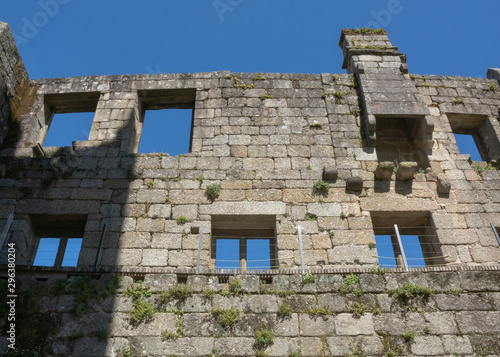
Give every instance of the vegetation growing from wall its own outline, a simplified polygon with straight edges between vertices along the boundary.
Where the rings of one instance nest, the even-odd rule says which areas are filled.
[[[387,32],[383,29],[382,28],[374,29],[367,27],[363,27],[365,28],[349,29],[345,29],[343,30],[344,34],[349,35],[387,35]]]

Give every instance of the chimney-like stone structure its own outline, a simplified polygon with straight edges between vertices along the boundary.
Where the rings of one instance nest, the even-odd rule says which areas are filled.
[[[360,103],[362,110],[362,130],[368,146],[375,146],[383,138],[377,138],[377,119],[394,120],[406,120],[409,134],[414,145],[424,154],[432,147],[432,134],[434,126],[429,110],[422,97],[418,92],[408,73],[408,67],[406,63],[406,55],[398,51],[398,47],[393,46],[389,40],[384,30],[369,30],[365,29],[357,30],[343,29],[339,44],[344,54],[343,68],[355,76],[359,86]]]

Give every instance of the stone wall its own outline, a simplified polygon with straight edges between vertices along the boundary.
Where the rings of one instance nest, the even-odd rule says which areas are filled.
[[[114,356],[148,355],[292,356],[363,355],[499,355],[498,268],[500,249],[495,233],[500,226],[499,125],[500,89],[492,68],[486,79],[408,74],[405,55],[392,45],[385,34],[343,31],[340,44],[348,74],[211,73],[105,76],[28,80],[6,25],[0,23],[2,64],[3,122],[12,122],[5,140],[0,137],[0,233],[11,213],[15,217],[4,238],[16,246],[19,302],[18,346],[41,349],[43,355]],[[137,154],[146,109],[191,108],[193,113],[190,153],[174,157],[166,153]],[[216,269],[216,236],[254,238],[263,230],[270,239],[272,268],[245,275],[246,258],[240,255],[241,271],[228,273]],[[396,223],[404,235],[418,235],[427,268],[405,270],[396,247],[397,268],[386,274],[378,268],[380,254],[374,236],[393,234]],[[48,147],[43,145],[55,113],[96,111],[88,138],[66,147]],[[41,237],[84,238],[76,267],[33,267]],[[454,134],[473,134],[483,161],[472,162],[470,155],[459,153]],[[275,335],[272,346],[255,346],[255,332],[266,328]],[[235,314],[241,313],[233,326],[224,328],[214,315]],[[147,324],[130,311],[154,314]],[[398,293],[417,294],[407,302],[396,298]],[[178,300],[185,290],[184,279],[190,290],[188,298]],[[291,315],[278,317],[278,309],[288,308]],[[128,290],[136,299],[122,294],[135,279],[135,285]],[[108,272],[124,277],[118,285]],[[200,237],[199,275],[195,274]],[[301,267],[314,276],[297,275]],[[0,264],[7,264],[7,255],[1,252]]]
[[[357,89],[352,76],[327,74],[315,75],[264,74],[265,79],[256,80],[258,74],[209,73],[189,75],[188,79],[179,79],[179,75],[165,75],[118,77],[93,77],[30,81],[37,89],[33,104],[20,119],[24,126],[35,127],[39,130],[24,130],[19,145],[1,150],[2,160],[7,169],[1,184],[3,192],[2,213],[16,212],[16,220],[11,233],[26,254],[24,262],[29,265],[34,253],[29,220],[29,214],[86,214],[88,218],[79,265],[87,266],[93,263],[102,226],[107,224],[102,264],[112,266],[194,266],[198,236],[191,234],[191,226],[204,226],[203,267],[213,267],[209,252],[211,215],[232,214],[275,214],[279,267],[299,266],[297,226],[303,227],[306,266],[313,267],[373,265],[377,262],[367,244],[375,240],[370,213],[389,211],[420,211],[430,214],[447,263],[498,263],[500,253],[490,223],[500,225],[497,200],[498,175],[496,171],[477,172],[467,155],[460,156],[446,115],[467,115],[472,112],[485,118],[483,126],[497,142],[499,91],[486,91],[488,80],[427,76],[425,82],[417,75],[413,81],[423,99],[428,102],[434,128],[432,147],[427,157],[429,164],[408,181],[396,180],[395,174],[390,181],[377,180],[374,173],[379,163],[375,148],[362,145]],[[138,155],[133,153],[135,124],[139,120],[135,90],[160,87],[175,88],[197,87],[192,152],[178,157],[157,153]],[[64,148],[44,148],[47,158],[32,159],[34,143],[42,141],[48,125],[39,123],[44,117],[44,95],[56,93],[78,93],[83,91],[102,91],[89,139]],[[313,184],[323,178],[325,168],[337,174],[337,180],[330,180],[328,194],[314,194]],[[206,187],[214,183],[221,184],[220,196],[213,202],[205,196]],[[350,191],[347,183],[357,176],[363,180],[362,187]],[[451,185],[451,192],[443,194],[436,190],[442,181]],[[256,86],[250,89],[235,88],[235,75],[244,86]],[[192,221],[180,226],[175,220],[183,215]],[[459,92],[464,104],[452,104]],[[304,220],[307,214],[316,216],[318,220]],[[133,92],[121,92],[125,88],[134,88]],[[343,93],[340,100],[332,93]],[[273,98],[259,98],[266,93]],[[497,147],[490,150],[496,156]]]
[[[394,274],[376,271],[352,274],[276,275],[267,280],[259,280],[259,276],[231,276],[228,283],[220,283],[217,276],[189,275],[185,284],[179,283],[177,274],[154,274],[122,276],[115,286],[113,275],[81,276],[59,279],[55,275],[43,281],[28,277],[20,279],[19,294],[23,295],[23,304],[18,307],[18,344],[29,350],[40,343],[43,356],[128,356],[127,350],[135,356],[253,356],[257,355],[280,356],[378,356],[386,355],[421,356],[496,356],[500,354],[500,275],[497,269],[486,270],[433,271]],[[274,335],[270,344],[258,344],[257,334],[265,329]],[[5,350],[5,337],[1,344]]]
[[[13,115],[17,109],[22,104],[23,98],[23,91],[28,79],[28,75],[18,51],[9,27],[6,23],[0,22],[0,146],[5,138],[13,119]]]
[[[80,215],[87,216],[78,266],[93,266],[103,226],[107,225],[99,265],[104,266],[193,268],[196,264],[199,228],[203,226],[201,268],[215,268],[210,226],[214,215],[267,215],[275,217],[276,268],[301,266],[297,226],[302,228],[305,267],[316,268],[376,266],[374,229],[400,222],[425,225],[429,239],[423,246],[434,263],[466,265],[495,264],[500,260],[500,251],[491,225],[500,226],[497,170],[483,170],[495,166],[500,152],[498,113],[500,99],[498,83],[485,79],[408,75],[404,55],[391,45],[386,35],[357,35],[344,31],[341,42],[350,74],[250,74],[225,72],[86,77],[30,80],[28,93],[16,117],[21,129],[0,151],[0,160],[6,172],[0,182],[2,219],[12,212],[16,216],[9,237],[20,249],[19,264],[31,265],[39,242],[32,215]],[[145,108],[175,105],[194,108],[190,153],[174,157],[166,153],[137,154]],[[94,121],[87,141],[74,141],[70,147],[46,147],[40,152],[54,113],[95,109]],[[460,155],[453,134],[471,131],[483,145],[484,162],[472,163],[468,155]],[[210,200],[205,191],[212,184],[220,185],[219,196]],[[322,193],[313,187],[322,178],[328,185]],[[180,217],[187,218],[182,224],[176,220]]]

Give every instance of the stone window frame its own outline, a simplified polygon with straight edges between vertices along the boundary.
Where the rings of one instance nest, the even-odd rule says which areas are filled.
[[[195,117],[197,88],[182,88],[180,89],[157,89],[137,90],[138,100],[139,122],[137,123],[138,127],[136,128],[135,135],[136,136],[132,152],[136,154],[138,153],[146,111],[151,110],[178,109],[192,109],[191,122],[191,126],[189,142],[189,153],[192,153],[194,125]]]
[[[97,110],[99,101],[102,93],[95,91],[89,92],[82,92],[60,93],[44,94],[43,118],[44,122],[42,124],[40,132],[37,140],[40,144],[44,142],[50,129],[51,124],[55,114],[86,113],[94,113],[94,117],[93,122],[95,119],[95,114]]]
[[[53,267],[58,268],[62,266],[63,261],[66,251],[67,244],[70,239],[82,239],[82,247],[85,232],[85,228],[87,221],[87,215],[67,215],[63,214],[59,215],[54,215],[34,214],[30,216],[30,220],[35,243],[34,246],[31,257],[31,264],[34,265],[35,259],[38,252],[40,241],[45,238],[53,238],[60,239],[55,261]],[[79,258],[77,261],[77,266],[78,264]]]
[[[445,113],[453,134],[461,134],[472,135],[474,141],[482,160],[481,161],[488,163],[494,160],[498,161],[500,158],[500,141],[495,129],[495,120],[491,117],[487,115],[471,114]],[[454,144],[457,152],[459,152],[459,150],[455,140]]]
[[[223,239],[239,239],[239,268],[234,270],[239,270],[243,271],[247,270],[247,244],[248,240],[257,239],[268,239],[270,248],[269,261],[271,269],[279,267],[277,244],[277,231],[276,227],[277,221],[275,215],[212,215],[211,240],[211,257],[214,268],[216,265],[217,241]],[[249,268],[252,270],[258,270],[261,268]],[[260,224],[265,227],[255,227]]]
[[[398,268],[403,268],[403,263],[394,228],[394,224],[398,225],[399,232],[401,236],[419,236],[420,246],[426,267],[434,265],[445,265],[445,258],[441,250],[441,244],[438,237],[436,228],[432,219],[432,213],[428,211],[371,211],[370,214],[375,237],[382,235],[390,235],[392,242],[395,259]],[[407,225],[411,216],[413,220],[411,225]],[[425,249],[421,246],[425,243]],[[427,264],[428,260],[431,264]]]

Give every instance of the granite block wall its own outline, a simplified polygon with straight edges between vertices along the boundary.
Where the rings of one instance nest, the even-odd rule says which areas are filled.
[[[220,284],[220,276],[190,275],[184,280],[176,274],[151,274],[117,277],[110,274],[95,276],[73,276],[68,279],[51,276],[43,282],[26,276],[20,279],[19,293],[23,295],[23,304],[18,306],[18,325],[23,326],[17,340],[27,351],[38,348],[41,356],[254,356],[258,355],[279,356],[299,355],[304,356],[496,356],[500,354],[499,337],[499,269],[485,270],[471,268],[466,270],[402,273],[387,273],[381,270],[352,274],[343,273],[271,276],[264,280],[255,275],[231,276]],[[2,337],[0,344],[5,350],[6,339]]]
[[[340,42],[347,74],[232,73],[225,71],[208,73],[101,76],[29,80],[6,25],[0,22],[2,110],[0,144],[0,232],[6,243],[15,245],[20,297],[18,337],[31,352],[57,356],[128,356],[132,355],[249,356],[304,356],[457,355],[498,355],[498,280],[500,209],[500,179],[498,174],[500,149],[500,89],[495,68],[488,71],[488,79],[411,74],[404,54],[391,44],[385,32],[343,30]],[[147,110],[187,108],[193,111],[189,153],[177,156],[162,152],[137,154]],[[95,116],[87,140],[76,140],[64,148],[43,145],[55,114],[93,111]],[[243,247],[253,237],[269,241],[269,266],[256,271],[246,269],[255,263]],[[416,268],[409,257],[407,265],[396,238],[396,230],[404,236],[419,236],[416,246],[422,251],[425,266]],[[240,239],[236,270],[224,271],[215,268],[227,267],[216,252],[220,239]],[[54,266],[36,266],[35,260],[41,239],[48,237],[61,239]],[[457,148],[454,134],[472,134],[482,159],[476,162]],[[61,267],[67,240],[83,238],[76,267]],[[388,272],[379,269],[385,258],[376,237],[391,236],[390,252],[395,258]],[[5,247],[0,252],[2,278],[7,276]],[[2,323],[6,347],[7,325],[4,317]],[[15,217],[10,228],[5,225],[10,214]],[[288,311],[286,318],[277,316],[280,308]],[[266,343],[268,331],[273,332],[273,343]],[[120,283],[106,272],[122,277]]]

